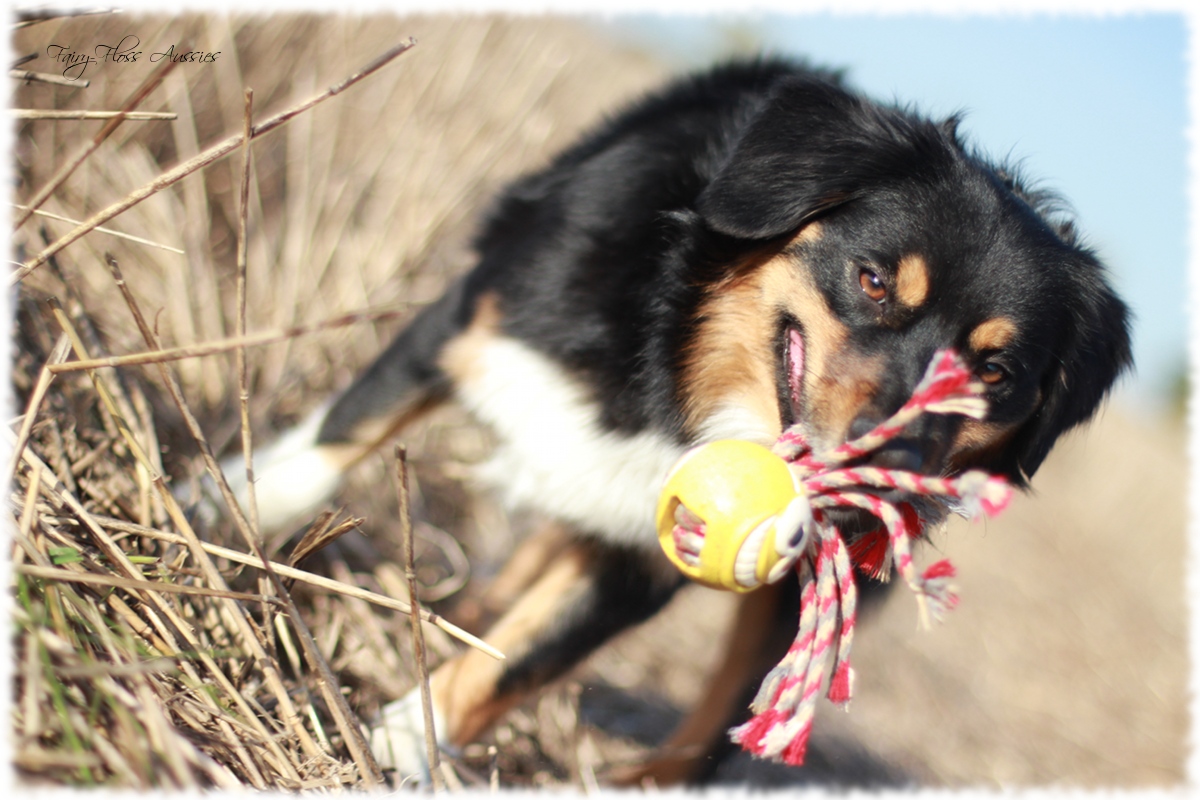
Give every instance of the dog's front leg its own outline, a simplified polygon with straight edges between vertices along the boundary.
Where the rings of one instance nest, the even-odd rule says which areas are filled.
[[[497,622],[484,638],[508,656],[503,662],[471,649],[439,667],[430,678],[438,745],[452,752],[475,739],[506,711],[571,668],[616,633],[653,615],[669,600],[684,578],[659,554],[633,548],[615,547],[582,537],[566,547]],[[421,704],[417,688],[404,698],[386,706],[371,734],[371,748],[384,767],[394,767],[401,774],[427,775]]]
[[[783,592],[779,586],[773,585],[739,597],[737,611],[730,627],[722,660],[707,681],[704,695],[650,759],[643,764],[614,770],[607,778],[618,786],[645,786],[649,783],[661,787],[692,781],[705,771],[705,759],[713,756],[731,723],[744,713],[749,687],[762,678],[771,665],[771,659],[778,660],[780,646],[786,650],[787,643],[776,636]]]

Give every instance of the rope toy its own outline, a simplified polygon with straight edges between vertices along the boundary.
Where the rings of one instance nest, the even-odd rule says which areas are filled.
[[[1003,479],[977,470],[947,479],[898,470],[846,465],[878,449],[924,413],[959,414],[980,420],[986,412],[983,389],[954,350],[938,350],[910,398],[894,415],[865,435],[822,454],[813,453],[799,423],[786,430],[771,449],[743,441],[723,440],[702,445],[686,453],[669,473],[658,502],[656,521],[659,540],[668,558],[688,576],[711,587],[746,593],[796,570],[801,584],[801,609],[798,635],[781,662],[766,676],[751,706],[755,717],[730,732],[732,739],[757,756],[795,766],[804,762],[816,704],[832,652],[834,667],[826,695],[831,702],[844,706],[851,698],[853,678],[849,660],[856,615],[856,591],[850,565],[881,579],[889,575],[892,565],[917,598],[920,621],[926,627],[956,605],[955,570],[948,560],[937,562],[918,575],[910,553],[909,540],[924,535],[925,523],[909,503],[889,502],[871,493],[881,489],[939,498],[952,511],[970,519],[998,514],[1012,498],[1012,487]],[[848,546],[824,511],[841,507],[863,508],[881,521],[881,527]]]

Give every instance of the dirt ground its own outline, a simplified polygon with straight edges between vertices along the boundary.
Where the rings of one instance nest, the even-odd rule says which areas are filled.
[[[148,126],[119,133],[46,208],[79,219],[241,126],[242,87],[254,87],[256,108],[268,113],[315,93],[410,34],[420,43],[396,65],[255,145],[256,174],[251,221],[250,330],[267,330],[399,300],[428,300],[470,262],[467,243],[472,221],[501,182],[543,162],[587,124],[657,82],[666,71],[649,56],[622,49],[569,21],[538,18],[121,18],[49,23],[20,32],[13,52],[39,51],[56,37],[105,42],[135,30],[148,43],[187,40],[228,57],[175,71],[150,109],[180,114],[169,135]],[[733,759],[721,769],[720,780],[769,786],[816,782],[849,785],[1147,787],[1179,786],[1185,778],[1188,730],[1184,431],[1177,422],[1134,420],[1113,406],[1098,423],[1060,443],[1035,480],[1034,491],[987,525],[953,524],[933,542],[958,568],[962,602],[935,631],[919,632],[914,600],[902,586],[860,628],[855,644],[856,696],[847,715],[825,704],[817,719],[810,766],[796,772]],[[661,617],[607,646],[545,700],[514,713],[490,739],[512,754],[528,744],[557,766],[542,772],[509,758],[536,783],[588,785],[587,774],[644,752],[694,700],[724,634],[731,597],[696,587],[684,592]],[[160,315],[157,322],[166,344],[214,340],[231,332],[235,158],[154,197],[114,221],[114,226],[188,250],[183,257],[90,236],[67,251],[63,269],[88,299],[112,353],[142,349],[109,284],[100,255],[111,247],[122,260],[132,286]],[[487,436],[450,411],[409,434],[422,518],[463,538],[480,582],[517,540],[526,522],[467,492],[469,465],[487,449]],[[255,436],[266,439],[348,381],[399,326],[394,320],[300,339],[253,352]],[[343,552],[374,559],[394,533],[392,493],[378,491],[389,469],[381,459],[359,466],[338,503],[367,518],[366,535],[338,543]],[[215,442],[230,441],[238,430],[230,358],[180,362],[180,377]],[[149,72],[108,68],[94,70],[90,90],[21,88],[18,102],[26,106],[112,108]],[[40,185],[77,141],[60,124],[37,122],[17,142],[22,195]],[[334,654],[364,712],[406,690],[408,675],[362,663],[344,651]],[[158,407],[165,462],[176,477],[194,473],[194,451],[179,433],[176,414]],[[32,253],[41,245],[26,229],[16,243]]]

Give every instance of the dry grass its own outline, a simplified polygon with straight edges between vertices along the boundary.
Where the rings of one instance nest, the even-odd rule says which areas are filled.
[[[37,215],[17,210],[16,259],[28,263],[76,224],[243,129],[243,87],[254,89],[255,123],[319,93],[411,35],[421,40],[420,49],[253,144],[246,244],[246,337],[240,337],[236,266],[242,163],[236,155],[190,174],[118,215],[87,235],[23,277],[18,309],[17,393],[30,412],[12,423],[23,450],[11,467],[19,637],[15,717],[16,763],[24,779],[76,785],[319,788],[371,786],[374,771],[342,709],[342,695],[364,716],[413,685],[408,621],[366,599],[409,597],[394,550],[395,506],[373,492],[363,508],[376,539],[354,533],[306,561],[331,577],[319,592],[303,581],[286,588],[256,569],[250,544],[228,524],[205,532],[206,539],[250,556],[202,548],[156,479],[190,474],[199,442],[185,423],[191,414],[215,449],[235,449],[239,429],[237,353],[246,353],[250,430],[264,439],[342,384],[375,353],[414,305],[432,299],[467,258],[466,239],[473,218],[498,184],[543,160],[589,118],[647,83],[654,71],[631,56],[614,57],[566,22],[542,21],[300,17],[267,19],[95,18],[45,22],[17,34],[16,51],[41,52],[48,41],[114,41],[132,31],[146,44],[182,42],[224,54],[214,65],[179,65],[154,89],[150,66],[93,68],[87,88],[29,84],[18,89],[17,107],[58,111],[131,108],[174,115],[174,119],[92,127],[32,113],[17,132],[20,203],[53,186]],[[450,416],[413,436],[421,577],[426,601],[459,590],[466,580],[465,559],[454,540],[427,520],[460,527],[475,524],[454,471],[485,443],[461,420]],[[110,369],[50,372],[47,363],[184,346],[183,359]],[[548,761],[511,764],[516,749],[495,758],[508,783],[547,778]],[[445,659],[456,647],[441,629],[428,629],[431,658]],[[131,296],[125,299],[105,260],[110,253]],[[377,462],[360,485],[382,479]],[[489,781],[486,752],[476,781]],[[145,309],[146,331],[139,328],[134,309]],[[66,328],[77,340],[55,347]],[[195,344],[215,343],[198,359]]]
[[[244,88],[254,89],[255,122],[313,96],[411,35],[420,44],[381,72],[252,143],[246,246],[246,337],[239,337],[237,252],[242,166],[239,150],[128,209],[87,235],[20,282],[13,380],[24,415],[11,420],[9,439],[28,443],[9,465],[16,625],[12,736],[18,775],[28,784],[139,787],[260,787],[327,790],[371,785],[372,772],[338,698],[363,719],[413,686],[415,671],[404,603],[407,597],[392,459],[380,457],[357,467],[331,516],[314,521],[314,528],[355,527],[299,565],[327,580],[282,585],[251,565],[258,558],[231,520],[209,528],[202,548],[156,486],[156,475],[184,478],[203,469],[186,411],[217,452],[238,453],[242,431],[237,353],[246,355],[249,431],[263,442],[350,380],[412,312],[468,265],[471,223],[499,184],[549,157],[583,127],[661,77],[659,66],[601,43],[571,22],[538,18],[92,17],[27,26],[15,33],[15,55],[42,51],[48,41],[109,42],[135,32],[148,53],[174,42],[223,53],[215,64],[179,65],[137,107],[176,118],[123,123],[101,138],[106,121],[23,119],[17,130],[17,202],[26,203],[90,141],[95,149],[14,235],[14,260],[26,261],[84,220],[244,127]],[[1023,500],[986,530],[952,528],[942,545],[961,570],[964,604],[934,635],[916,635],[911,598],[898,591],[857,640],[859,689],[852,713],[818,719],[812,769],[782,773],[733,762],[725,775],[769,784],[813,780],[978,784],[1168,785],[1182,780],[1185,731],[1182,451],[1178,430],[1136,426],[1114,415],[1054,454],[1038,480],[1040,496]],[[717,647],[730,598],[694,588],[654,621],[602,650],[576,677],[508,716],[486,740],[455,760],[452,784],[591,788],[608,767],[639,756],[675,711],[694,700]],[[489,446],[487,434],[449,408],[407,433],[421,600],[451,600],[468,617],[476,591],[524,530],[465,480]],[[119,110],[153,70],[143,64],[94,68],[87,88],[31,83],[16,90],[16,107],[49,110]],[[46,365],[87,355],[103,359],[165,348],[192,348],[176,361],[51,371]],[[429,659],[435,663],[462,648],[440,628],[425,626]],[[105,263],[111,252],[132,296],[127,303]],[[285,563],[290,544],[266,542],[269,557]],[[131,306],[143,308],[150,333],[139,330]],[[52,73],[45,55],[21,68]],[[182,403],[172,402],[169,381],[178,380]]]

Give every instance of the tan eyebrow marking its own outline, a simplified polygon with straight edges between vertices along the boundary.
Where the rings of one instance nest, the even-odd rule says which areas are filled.
[[[1008,317],[994,317],[983,322],[972,331],[969,337],[969,345],[976,352],[1001,349],[1007,346],[1013,339],[1017,331],[1016,323]]]
[[[814,221],[806,224],[790,242],[781,249],[780,254],[796,258],[801,257],[803,246],[819,240],[823,234],[823,227],[821,221]]]
[[[898,301],[911,308],[917,308],[924,304],[928,298],[929,292],[929,272],[927,263],[920,255],[911,254],[903,257],[898,263],[896,276],[895,295]]]

